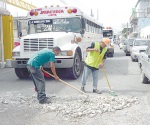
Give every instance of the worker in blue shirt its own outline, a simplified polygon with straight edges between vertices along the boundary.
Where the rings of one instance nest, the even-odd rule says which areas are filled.
[[[41,66],[48,62],[50,63],[50,67],[53,74],[56,80],[60,79],[59,78],[57,75],[55,68],[54,62],[55,60],[55,56],[57,56],[61,51],[59,47],[54,47],[52,50],[52,51],[46,48],[39,51],[30,58],[27,64],[28,71],[29,71],[33,80],[35,87],[35,88],[37,92],[37,99],[38,99],[40,104],[47,104],[51,103],[51,101],[47,96],[46,98],[45,89],[45,82],[44,75],[40,69],[40,65]]]

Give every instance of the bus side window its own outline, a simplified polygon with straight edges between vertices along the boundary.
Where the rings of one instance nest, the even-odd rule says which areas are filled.
[[[85,19],[83,18],[81,19],[82,23],[82,29],[85,29],[86,27],[85,23]]]
[[[86,26],[86,30],[88,33],[88,20],[85,20]]]
[[[87,31],[90,32],[90,23],[88,19],[87,22]]]
[[[89,20],[89,32],[91,32],[91,22]]]

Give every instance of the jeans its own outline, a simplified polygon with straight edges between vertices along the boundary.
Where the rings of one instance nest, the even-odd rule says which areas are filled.
[[[28,65],[27,67],[29,72],[30,72],[33,82],[35,86],[35,88],[37,91],[37,99],[40,101],[38,102],[42,102],[46,97],[45,90],[45,82],[44,75],[40,69],[36,68],[33,67]]]
[[[85,66],[84,67],[82,78],[82,86],[83,88],[86,84],[86,81],[91,73],[92,71],[93,81],[93,89],[97,89],[98,77],[98,70],[96,69],[91,69]]]

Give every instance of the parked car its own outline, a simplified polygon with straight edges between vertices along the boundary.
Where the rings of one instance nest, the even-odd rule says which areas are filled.
[[[145,52],[145,51],[147,48],[150,42],[150,40],[142,39],[135,39],[133,42],[133,46],[131,50],[131,57],[132,61],[138,61],[138,57],[141,52]]]
[[[123,49],[123,43],[120,43],[119,46],[120,49]]]
[[[123,49],[124,44],[126,40],[124,39],[120,41],[119,46],[120,49]]]
[[[123,43],[123,50],[125,53],[127,45],[127,41],[126,39]]]
[[[141,53],[139,56],[139,65],[141,69],[141,82],[144,83],[148,83],[148,82],[150,79],[150,45],[149,45],[146,50],[146,51]]]
[[[130,55],[131,50],[133,46],[133,43],[134,39],[132,38],[128,39],[127,40],[126,46],[124,52],[125,50],[126,56]]]
[[[20,38],[14,38],[14,49],[15,47],[20,45]]]

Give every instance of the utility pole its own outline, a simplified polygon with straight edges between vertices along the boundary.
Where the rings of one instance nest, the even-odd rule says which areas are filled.
[[[89,16],[94,17],[92,9],[91,10],[91,15]]]
[[[97,8],[97,21],[99,18],[99,10]]]
[[[128,39],[128,32],[129,34],[128,29],[128,21],[127,23],[127,29],[126,36]]]

